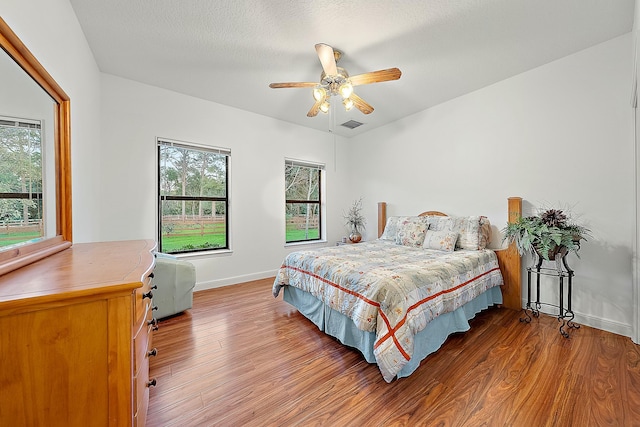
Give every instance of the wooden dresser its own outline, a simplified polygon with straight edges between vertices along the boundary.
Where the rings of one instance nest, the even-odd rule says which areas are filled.
[[[149,379],[149,358],[155,354],[151,341],[154,324],[151,289],[153,275],[155,242],[151,240],[76,244],[70,248],[0,277],[0,426],[124,426],[145,424],[149,395],[148,387],[155,382]]]

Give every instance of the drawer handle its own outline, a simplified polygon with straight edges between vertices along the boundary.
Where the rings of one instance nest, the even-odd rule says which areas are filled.
[[[152,308],[152,312],[154,310],[158,310],[158,307],[157,306],[153,306]]]
[[[152,379],[151,380],[147,382],[147,387],[155,387],[157,383],[156,379],[154,378]]]
[[[150,278],[154,278],[154,272],[151,272],[148,277]]]
[[[157,352],[158,353],[156,348],[154,348],[148,352],[148,357],[157,356]]]
[[[153,293],[150,291],[146,293],[143,293],[142,297],[143,299],[147,298],[152,299],[153,297]]]
[[[156,289],[157,289],[157,285],[153,284],[155,285],[152,285],[150,289],[153,289],[151,290]]]
[[[147,324],[150,326],[152,326],[152,331],[156,331],[159,329],[158,322],[156,318],[152,318],[151,320],[147,321]]]

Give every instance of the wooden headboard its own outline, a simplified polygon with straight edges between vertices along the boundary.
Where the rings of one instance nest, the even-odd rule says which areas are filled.
[[[437,211],[427,211],[417,215],[420,216],[448,216],[447,214]]]
[[[509,247],[495,250],[498,260],[499,265],[504,281],[502,288],[503,300],[503,306],[513,309],[518,310],[522,309],[521,288],[522,275],[521,268],[521,258],[514,244],[511,244]],[[516,222],[522,213],[522,198],[518,197],[510,197],[508,200],[508,223]],[[383,234],[386,223],[386,202],[378,202],[378,238]],[[448,216],[440,211],[427,211],[420,214],[419,216],[433,215],[442,216]]]

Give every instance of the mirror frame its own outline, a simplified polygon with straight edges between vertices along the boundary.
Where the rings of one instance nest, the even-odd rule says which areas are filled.
[[[55,168],[55,186],[56,232],[54,237],[40,239],[32,243],[22,244],[0,252],[0,275],[12,271],[70,247],[72,243],[71,173],[70,134],[71,129],[70,98],[57,83],[0,16],[0,46],[53,100]]]

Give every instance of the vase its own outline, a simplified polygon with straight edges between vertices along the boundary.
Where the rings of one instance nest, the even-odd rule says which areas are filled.
[[[545,258],[541,252],[541,248],[534,246],[534,248],[537,254],[541,257],[549,260],[550,261],[554,261],[556,258],[556,256],[560,256],[560,258],[563,258],[568,252],[568,250],[566,246],[560,246],[556,245],[549,249],[549,250],[547,254],[547,258]]]
[[[362,235],[357,231],[352,231],[352,232],[349,236],[349,240],[353,243],[357,243],[361,241],[362,237]]]

